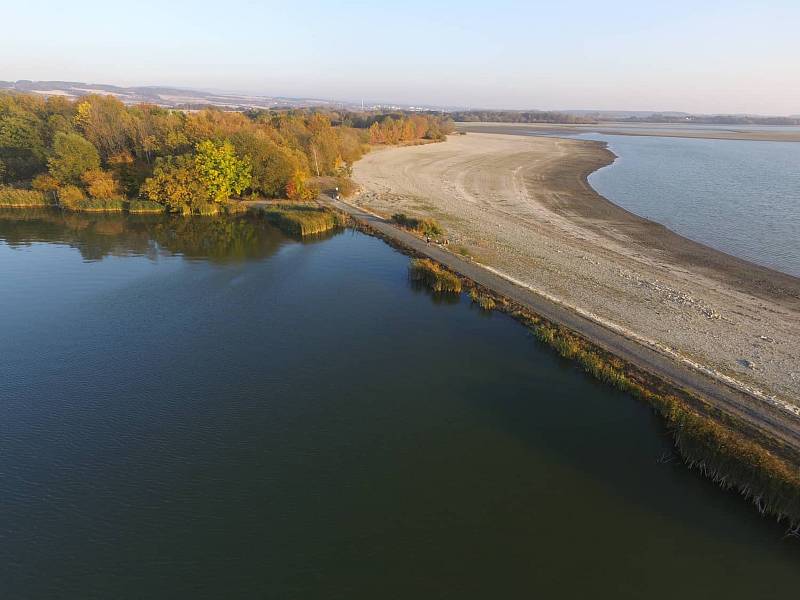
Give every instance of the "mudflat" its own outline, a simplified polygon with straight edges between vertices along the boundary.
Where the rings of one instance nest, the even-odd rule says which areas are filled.
[[[797,412],[800,405],[800,280],[735,258],[681,237],[662,226],[629,213],[596,193],[586,181],[589,173],[613,161],[614,155],[598,142],[554,138],[472,133],[452,136],[445,143],[374,151],[355,165],[355,178],[363,188],[355,203],[384,216],[399,211],[438,219],[446,229],[451,249],[470,253],[476,260],[577,311],[649,345]]]

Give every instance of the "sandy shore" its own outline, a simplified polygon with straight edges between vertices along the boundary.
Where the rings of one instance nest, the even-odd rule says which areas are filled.
[[[781,402],[800,406],[800,280],[740,260],[682,238],[663,227],[626,212],[595,193],[586,181],[586,175],[614,159],[601,143],[566,139],[488,134],[453,135],[446,143],[376,151],[355,164],[355,177],[364,190],[355,202],[383,215],[400,211],[437,218],[447,229],[452,249],[463,245],[477,260],[598,320],[675,355],[676,360],[689,361]]]
[[[764,126],[758,129],[749,129],[742,126],[730,125],[715,127],[704,127],[700,124],[693,128],[672,126],[668,124],[621,123],[581,124],[576,125],[537,123],[528,124],[518,123],[456,123],[457,130],[476,133],[513,134],[565,134],[598,133],[635,136],[650,136],[734,140],[800,142],[800,129],[787,130],[777,127]]]

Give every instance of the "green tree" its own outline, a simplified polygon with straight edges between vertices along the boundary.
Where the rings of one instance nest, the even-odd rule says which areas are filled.
[[[280,145],[271,139],[267,132],[260,130],[239,132],[232,137],[232,142],[239,156],[247,157],[251,164],[251,176],[250,189],[256,194],[268,197],[281,197],[285,194],[286,186],[296,170],[307,172],[306,157],[301,151]]]
[[[224,201],[234,195],[239,195],[250,185],[252,169],[249,159],[241,159],[237,157],[235,149],[230,142],[215,142],[207,140],[197,144],[194,160],[196,171],[206,188],[211,199],[218,202]]]
[[[40,108],[37,104],[38,99],[0,94],[0,159],[4,162],[6,170],[6,178],[10,180],[25,179],[33,176],[44,167],[46,154],[42,123],[35,111]]]
[[[98,169],[100,165],[100,158],[94,145],[79,134],[58,132],[55,137],[53,152],[48,161],[50,174],[63,184],[71,183],[77,185],[81,183],[81,176],[90,169]]]
[[[164,205],[172,212],[179,212],[187,215],[192,212],[193,207],[207,203],[210,199],[208,191],[197,173],[193,159],[189,154],[177,157],[157,158],[152,176],[146,179],[142,185],[140,191],[144,197]]]

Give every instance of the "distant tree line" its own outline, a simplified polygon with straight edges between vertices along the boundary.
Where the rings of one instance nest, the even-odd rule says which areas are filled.
[[[652,115],[642,116],[632,116],[622,119],[615,119],[620,122],[665,123],[685,123],[731,125],[762,125],[795,126],[800,125],[800,117],[767,117],[743,115],[668,115],[657,113]]]
[[[36,190],[69,207],[91,199],[142,198],[161,204],[170,211],[183,213],[204,212],[210,206],[244,195],[304,200],[317,196],[311,179],[315,176],[349,176],[353,163],[367,151],[369,142],[394,144],[415,139],[441,139],[449,130],[442,118],[427,116],[370,115],[367,120],[352,119],[352,114],[306,110],[233,112],[209,108],[193,111],[172,110],[152,105],[127,106],[110,95],[90,95],[74,100],[53,96],[0,92],[0,183]]]
[[[450,113],[451,118],[457,122],[488,122],[511,123],[537,123],[570,124],[588,124],[597,123],[593,118],[552,111],[502,111],[473,110],[469,111],[458,111]]]

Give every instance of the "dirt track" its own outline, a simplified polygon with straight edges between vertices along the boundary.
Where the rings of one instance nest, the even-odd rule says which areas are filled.
[[[568,309],[698,371],[704,371],[783,409],[800,414],[800,280],[750,264],[689,241],[656,224],[630,214],[597,195],[586,182],[586,175],[614,158],[600,143],[552,138],[483,134],[450,137],[447,143],[377,151],[356,164],[355,177],[365,190],[355,202],[384,215],[399,211],[436,217],[447,228],[452,250],[462,246],[480,262]]]

